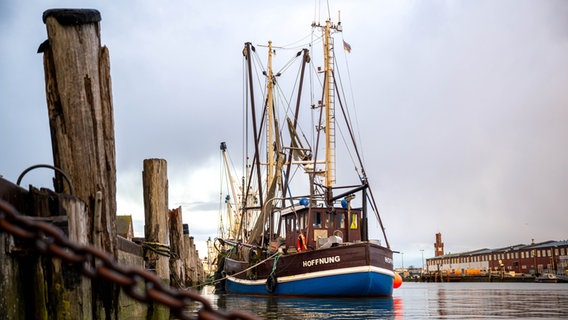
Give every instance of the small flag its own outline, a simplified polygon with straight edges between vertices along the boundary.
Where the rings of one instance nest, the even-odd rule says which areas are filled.
[[[349,53],[351,52],[351,45],[349,44],[343,40],[343,45],[345,50]]]

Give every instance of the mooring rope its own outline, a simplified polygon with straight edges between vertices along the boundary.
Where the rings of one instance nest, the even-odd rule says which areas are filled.
[[[275,256],[279,256],[275,259],[276,261],[281,254],[278,252],[276,252],[276,253],[265,259],[239,272],[233,274],[230,276],[236,276],[248,271],[271,259],[275,257]],[[227,276],[224,277],[216,280],[214,280],[207,284],[211,284],[212,285],[227,279],[229,277]],[[274,272],[275,268],[275,266],[274,265],[272,273]]]
[[[168,257],[172,257],[176,260],[178,258],[176,253],[175,253],[170,250],[170,246],[157,242],[143,242],[142,246],[146,254],[146,250],[149,250],[159,255],[160,255]]]
[[[273,275],[275,272],[277,266],[277,262],[279,258],[282,254],[281,254],[277,252],[279,254],[277,255],[276,256],[274,260],[273,267],[270,275]]]

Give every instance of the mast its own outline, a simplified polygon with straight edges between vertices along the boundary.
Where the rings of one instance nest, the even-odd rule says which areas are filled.
[[[281,174],[280,172],[284,162],[284,158],[281,154],[280,140],[277,129],[278,125],[274,109],[274,105],[273,90],[275,82],[275,76],[272,70],[272,58],[274,53],[271,40],[268,42],[269,54],[268,72],[265,74],[267,77],[267,92],[264,111],[262,115],[260,128],[256,128],[256,121],[252,96],[253,87],[252,84],[252,73],[250,61],[250,50],[251,44],[247,42],[246,53],[248,60],[249,83],[251,94],[251,108],[253,119],[253,127],[255,138],[255,162],[258,181],[259,208],[260,214],[249,236],[249,243],[260,245],[264,245],[265,223],[268,221],[270,225],[269,230],[273,229],[272,225],[273,221],[272,217],[273,199],[281,180]],[[266,116],[267,143],[266,141],[267,154],[267,171],[266,176],[267,180],[266,193],[262,192],[262,181],[260,171],[259,150],[260,138],[259,133],[262,132],[262,125]]]
[[[331,200],[333,196],[332,188],[336,180],[335,171],[335,127],[334,84],[333,68],[334,64],[333,46],[331,34],[332,30],[341,31],[338,25],[333,25],[329,18],[324,26],[314,23],[312,26],[322,28],[323,38],[324,72],[323,101],[322,106],[324,109],[324,117],[322,127],[325,133],[325,162],[324,175],[325,179],[324,184],[326,188],[326,198],[329,205]]]
[[[237,234],[241,223],[236,215],[237,212],[231,208],[231,199],[226,199],[227,207],[227,211],[229,227],[228,230],[228,238],[237,240]],[[232,199],[235,199],[233,203],[238,204],[239,195],[235,188],[235,182],[232,175],[229,164],[227,153],[227,147],[225,142],[221,142],[220,149],[221,149],[226,171],[230,186]]]
[[[267,78],[267,99],[266,103],[267,125],[267,146],[266,144],[267,152],[267,194],[266,201],[270,201],[273,196],[274,189],[273,186],[275,175],[276,166],[275,159],[275,122],[273,92],[274,78],[272,64],[273,56],[272,41],[268,40],[268,55]],[[269,230],[273,230],[273,225],[272,210],[266,213],[269,220]],[[270,237],[271,233],[269,233]]]
[[[292,125],[293,130],[296,131],[297,126],[298,122],[298,117],[300,108],[304,77],[306,64],[310,62],[310,58],[308,49],[303,49],[302,51],[303,55],[299,86],[298,87],[298,91],[295,110],[294,115],[294,119]],[[293,139],[291,139],[290,148],[291,152],[289,152],[287,161],[288,165],[286,169],[285,178],[285,183],[283,189],[283,194],[286,195],[288,188],[291,169],[291,165],[294,151],[292,149],[294,146]],[[314,179],[310,179],[311,182]],[[293,205],[293,203],[290,204]]]
[[[267,119],[267,185],[270,186],[273,181],[275,172],[275,168],[274,131],[274,109],[273,92],[274,78],[272,65],[273,53],[272,45],[272,41],[268,40],[268,55],[267,78],[267,92],[266,97]]]
[[[326,123],[325,124],[326,152],[326,175],[325,184],[328,189],[328,194],[331,195],[331,188],[335,180],[335,152],[334,129],[333,80],[333,61],[331,39],[331,21],[327,19],[324,31],[324,39],[323,43],[324,47],[324,69],[326,81],[324,85],[324,103]]]
[[[262,208],[264,202],[262,189],[259,154],[259,141],[258,131],[255,108],[255,103],[253,85],[252,69],[251,54],[251,50],[254,50],[254,48],[250,42],[246,42],[243,52],[247,61],[248,81],[249,82],[250,98],[251,111],[255,152],[254,157],[253,164],[256,164],[256,172],[258,183],[258,192],[260,207]],[[248,198],[249,190],[251,181],[249,176],[249,180],[246,187],[245,192],[245,198]],[[252,177],[252,171],[251,174]]]

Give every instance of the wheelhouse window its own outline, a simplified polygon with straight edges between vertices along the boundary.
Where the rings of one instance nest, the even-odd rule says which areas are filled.
[[[351,216],[351,220],[350,229],[357,229],[358,227],[358,217],[356,213],[352,213]]]
[[[341,229],[345,228],[345,214],[343,213],[338,213],[336,217],[337,217],[337,221],[336,223],[337,227]]]
[[[333,218],[332,213],[326,213],[325,228],[333,228]]]
[[[314,215],[314,221],[313,226],[317,228],[321,228],[322,226],[322,213],[320,212],[315,212]]]

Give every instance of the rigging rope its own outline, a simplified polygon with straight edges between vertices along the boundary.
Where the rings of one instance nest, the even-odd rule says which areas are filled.
[[[337,95],[341,109],[344,115],[344,119],[348,130],[351,137],[353,147],[360,158],[360,165],[363,166],[363,161],[362,156],[360,156],[356,149],[360,148],[357,143],[354,136],[351,124],[352,122],[351,116],[349,108],[344,107],[343,103],[346,99],[344,88],[341,84],[343,83],[341,79],[341,75],[339,71],[339,68],[335,67],[334,70],[334,85],[336,89]],[[342,130],[340,126],[338,126],[342,138],[346,147],[350,151],[349,155],[355,168],[355,169],[361,179],[358,167],[357,168],[357,163],[353,157],[350,149]],[[360,137],[360,133],[358,130],[359,142],[361,141]],[[334,61],[334,65],[337,66],[337,61]],[[355,113],[355,118],[358,126],[357,118]],[[336,75],[339,80],[340,81],[336,81]]]
[[[354,95],[349,65],[349,61],[347,58],[347,54],[348,54],[344,49],[343,51],[344,59],[347,72],[351,102],[352,100],[351,105],[353,106],[353,110],[355,114],[354,116],[355,118],[355,124],[357,128],[361,128],[360,127],[357,114],[357,108],[355,100],[355,95]],[[361,133],[359,130],[357,133],[358,137],[358,141],[360,142],[362,141],[361,137]],[[363,164],[365,163],[364,154],[362,156],[362,160]],[[343,36],[343,32],[342,35],[342,41],[345,42]],[[343,94],[343,96],[346,97],[344,93]],[[342,92],[343,92],[343,88],[342,87]],[[363,146],[360,147],[363,148]]]
[[[307,39],[312,35],[310,33],[302,38],[286,45],[282,46],[281,49],[290,50],[298,49],[306,47],[311,42],[302,42]]]
[[[274,74],[278,75],[284,73],[300,56],[301,58],[301,55],[302,51],[300,51],[295,55],[297,56],[292,57],[279,71]]]

